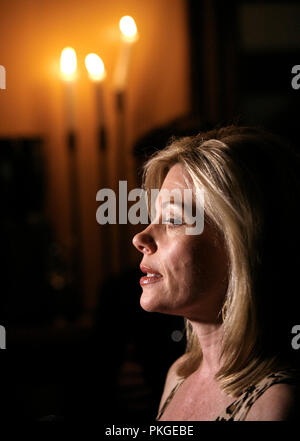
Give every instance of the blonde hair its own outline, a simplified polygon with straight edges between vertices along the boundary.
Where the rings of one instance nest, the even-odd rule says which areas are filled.
[[[268,287],[266,279],[271,273],[273,264],[267,260],[272,258],[272,235],[281,224],[282,213],[272,224],[272,211],[276,205],[276,199],[272,193],[276,192],[282,209],[290,210],[300,193],[297,173],[298,159],[294,152],[272,135],[259,128],[230,126],[194,136],[175,139],[163,150],[155,153],[144,166],[144,189],[160,188],[168,171],[173,165],[180,163],[191,178],[195,187],[205,186],[205,215],[223,237],[229,258],[228,286],[224,308],[225,312],[223,319],[224,335],[222,345],[222,366],[216,377],[225,392],[236,395],[274,370],[286,365],[291,353],[287,349],[287,332],[291,332],[285,320],[280,328],[279,337],[274,329],[267,328],[275,325],[282,308],[267,303],[273,298],[270,292],[265,292]],[[179,366],[177,373],[184,378],[190,375],[200,365],[202,357],[201,347],[190,323],[185,319],[187,344],[186,348],[187,358]],[[280,289],[276,278],[277,287],[270,282],[272,290]],[[272,334],[278,339],[277,344],[271,341]],[[284,234],[279,245],[284,246],[285,240]],[[288,266],[285,274],[289,273]]]

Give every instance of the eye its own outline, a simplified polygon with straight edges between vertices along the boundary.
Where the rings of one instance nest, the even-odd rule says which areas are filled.
[[[163,223],[168,224],[170,224],[175,227],[178,226],[182,225],[183,223],[181,218],[179,217],[177,218],[167,218],[163,219]]]

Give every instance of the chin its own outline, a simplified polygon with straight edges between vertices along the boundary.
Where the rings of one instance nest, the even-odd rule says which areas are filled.
[[[151,296],[147,296],[143,293],[140,299],[140,305],[142,308],[143,309],[148,312],[160,312],[159,310],[159,306],[153,297],[151,299]]]
[[[155,293],[151,291],[153,290],[144,289],[140,299],[140,304],[143,309],[148,312],[164,312],[161,310],[165,308],[163,304],[162,306],[161,297],[157,292]]]
[[[179,313],[174,311],[174,308],[171,308],[170,305],[163,304],[162,302],[158,301],[157,297],[148,294],[143,292],[143,293],[140,299],[140,305],[145,311],[149,312],[153,312],[172,315],[182,315]]]

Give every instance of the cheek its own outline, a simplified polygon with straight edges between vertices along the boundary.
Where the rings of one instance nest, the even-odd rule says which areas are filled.
[[[210,240],[203,237],[203,242],[199,241],[199,244],[192,250],[193,260],[198,263],[195,269],[195,278],[196,276],[200,286],[205,291],[211,292],[214,291],[219,291],[220,287],[222,287],[225,281],[226,285],[227,275],[227,258],[225,250],[217,244],[215,244]]]
[[[168,277],[170,283],[174,284],[177,288],[190,289],[193,283],[193,278],[201,276],[201,254],[198,247],[193,245],[192,243],[184,238],[186,240],[174,240],[166,249],[165,254],[164,252],[163,266]]]
[[[169,276],[172,284],[176,284],[177,290],[183,290],[191,295],[194,291],[198,296],[201,292],[210,292],[216,289],[223,280],[226,279],[227,269],[226,257],[222,251],[212,243],[212,241],[203,236],[191,238],[191,236],[186,236],[180,241],[175,241],[168,247],[166,255],[166,272]]]

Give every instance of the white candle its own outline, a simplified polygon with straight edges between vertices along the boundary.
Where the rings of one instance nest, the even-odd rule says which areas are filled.
[[[90,78],[95,86],[96,101],[98,122],[99,126],[104,126],[104,120],[105,114],[104,110],[103,93],[103,82],[106,77],[106,73],[104,64],[101,58],[97,54],[91,53],[86,56],[85,60],[85,64]]]
[[[126,86],[129,69],[131,55],[133,44],[137,41],[138,37],[138,33],[137,28],[135,22],[133,18],[129,16],[125,16],[120,19],[119,25],[121,33],[121,46],[118,60],[114,76],[114,84],[117,92],[122,92],[125,90]]]
[[[77,60],[76,53],[74,49],[70,47],[67,47],[62,50],[60,62],[62,76],[65,86],[65,97],[66,119],[67,129],[68,133],[73,133],[75,130],[75,84],[76,78]]]

